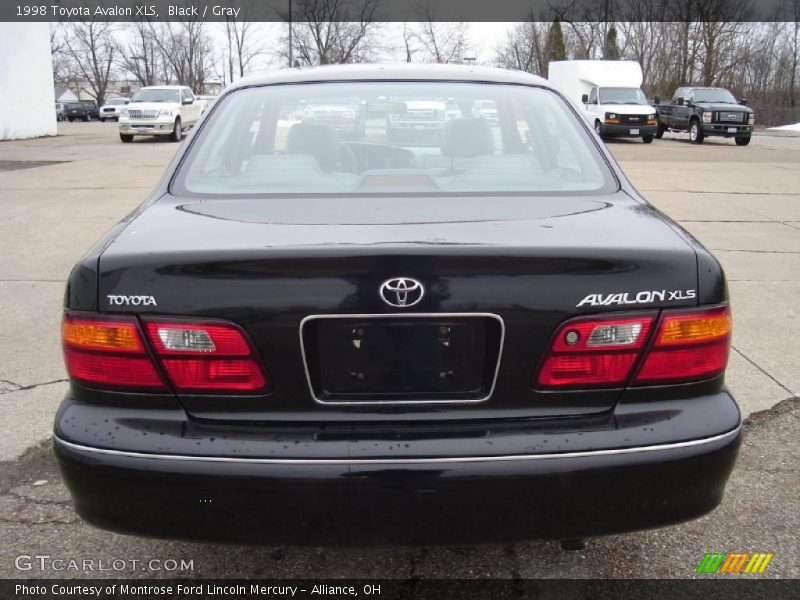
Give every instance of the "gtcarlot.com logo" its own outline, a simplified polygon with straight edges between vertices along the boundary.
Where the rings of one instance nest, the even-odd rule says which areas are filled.
[[[62,572],[119,572],[142,571],[166,571],[171,572],[194,571],[193,559],[151,559],[147,560],[115,558],[75,558],[53,557],[49,555],[20,555],[15,558],[15,568],[19,571],[26,571],[45,572],[49,571]]]
[[[760,553],[739,552],[729,553],[719,552],[717,553],[706,553],[704,557],[696,569],[696,573],[707,574],[760,574],[764,572],[775,554],[771,553]]]

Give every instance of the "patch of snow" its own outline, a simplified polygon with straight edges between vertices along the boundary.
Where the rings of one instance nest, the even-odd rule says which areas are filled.
[[[769,128],[769,130],[782,131],[795,131],[800,132],[800,123],[795,123],[797,124],[793,124],[776,127]]]

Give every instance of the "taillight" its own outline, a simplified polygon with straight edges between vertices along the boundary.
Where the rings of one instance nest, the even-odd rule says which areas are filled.
[[[176,391],[221,393],[226,391],[247,392],[267,392],[269,387],[269,382],[254,352],[243,331],[236,325],[229,323],[158,319],[145,319],[146,330],[161,364]]]
[[[89,386],[136,391],[168,391],[168,382],[176,392],[213,393],[268,393],[271,384],[244,332],[233,323],[166,319],[145,318],[145,330],[161,371],[151,358],[136,318],[131,316],[93,316],[65,313],[62,327],[62,336],[66,366],[70,377]]]
[[[539,369],[537,379],[538,386],[549,388],[615,387],[624,384],[627,380],[651,329],[655,316],[653,312],[634,317],[626,316],[611,318],[584,317],[566,321],[556,332],[549,351]]]
[[[132,389],[150,391],[164,391],[166,387],[147,353],[136,322],[135,318],[122,316],[111,318],[65,314],[62,325],[62,339],[66,367],[70,377],[85,384],[108,388]]]
[[[635,383],[644,384],[667,383],[711,378],[722,373],[726,367],[731,338],[732,320],[728,306],[705,310],[667,311],[662,319],[654,342],[635,378]]]
[[[647,344],[655,321],[655,313],[614,317],[581,317],[567,321],[559,327],[541,364],[534,384],[540,388],[565,389],[620,387],[632,379],[634,384],[645,385],[694,381],[712,378],[722,373],[726,367],[732,327],[729,307],[715,307],[708,309],[680,309],[663,311],[652,344]],[[642,363],[632,378],[633,370],[638,363]]]

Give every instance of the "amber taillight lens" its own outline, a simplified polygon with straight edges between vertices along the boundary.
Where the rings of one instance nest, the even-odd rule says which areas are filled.
[[[113,316],[89,315],[66,312],[62,325],[62,336],[66,366],[70,377],[91,387],[147,392],[168,391],[218,394],[265,393],[270,392],[270,382],[261,363],[244,331],[233,323],[207,320],[144,318],[144,333],[135,316]]]
[[[720,374],[725,370],[730,347],[732,328],[732,319],[728,306],[709,310],[667,311],[661,320],[654,344],[648,353],[635,379],[636,384],[670,383],[710,378]]]
[[[122,316],[111,318],[66,313],[62,323],[62,341],[66,368],[71,378],[93,387],[147,391],[166,391],[167,387],[147,353],[136,319],[132,317]]]
[[[547,389],[569,389],[622,387],[630,381],[635,385],[668,384],[710,379],[723,373],[727,363],[732,327],[730,308],[725,306],[702,309],[685,309],[663,310],[659,319],[654,311],[635,315],[578,317],[567,321],[559,327],[535,376],[534,387]]]

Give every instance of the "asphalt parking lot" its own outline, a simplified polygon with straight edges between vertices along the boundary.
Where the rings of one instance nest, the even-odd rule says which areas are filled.
[[[73,264],[94,241],[145,198],[179,145],[161,140],[142,140],[122,145],[113,123],[59,123],[59,137],[0,143],[0,348],[0,577],[62,577],[63,571],[18,571],[14,565],[17,555],[47,554],[53,557],[140,560],[193,559],[194,570],[177,575],[199,577],[690,577],[706,551],[759,551],[776,553],[764,577],[800,577],[800,546],[796,532],[800,526],[800,368],[800,318],[796,299],[800,294],[800,137],[756,136],[749,147],[736,147],[732,141],[711,139],[701,146],[690,145],[685,137],[670,134],[648,146],[636,141],[610,142],[610,148],[641,193],[688,229],[721,260],[727,272],[734,314],[735,331],[727,381],[748,420],[742,453],[721,508],[700,520],[664,529],[592,540],[585,551],[562,553],[556,543],[544,542],[463,548],[411,548],[368,550],[261,548],[156,541],[100,531],[83,524],[73,511],[50,458],[48,442],[53,415],[67,386],[61,360],[58,331],[65,280]],[[71,572],[69,576],[171,577],[174,571]]]

